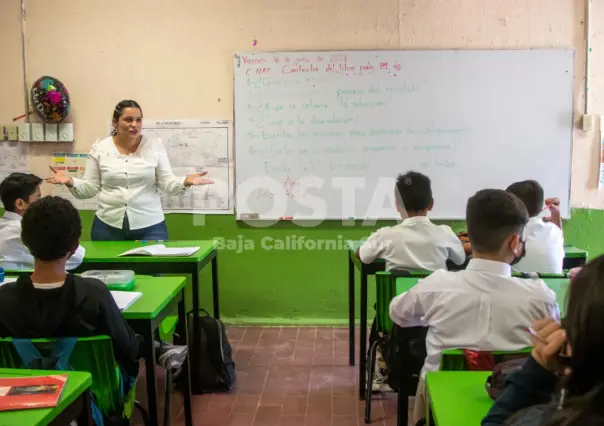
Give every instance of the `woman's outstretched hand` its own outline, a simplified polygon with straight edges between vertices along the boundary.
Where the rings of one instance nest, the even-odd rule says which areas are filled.
[[[65,185],[69,187],[73,187],[73,179],[65,175],[52,166],[49,166],[53,174],[53,176],[48,178],[43,179],[52,184],[61,185]]]
[[[187,176],[184,183],[186,187],[190,186],[205,185],[212,184],[215,182],[214,181],[203,177],[206,176],[208,172],[204,170],[204,172],[197,173]]]

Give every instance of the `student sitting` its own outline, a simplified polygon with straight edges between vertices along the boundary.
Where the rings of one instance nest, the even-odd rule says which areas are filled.
[[[0,184],[0,198],[6,211],[0,221],[0,267],[13,270],[34,269],[34,258],[21,240],[21,221],[23,215],[30,205],[41,197],[40,186],[43,180],[33,174],[19,173],[13,173],[4,179]],[[81,264],[86,250],[79,245],[65,265],[68,270],[75,269]]]
[[[397,209],[403,219],[402,223],[395,226],[384,227],[373,233],[357,252],[357,257],[364,263],[371,263],[377,258],[383,258],[386,263],[386,270],[396,269],[419,270],[426,270],[433,271],[447,268],[446,263],[449,259],[458,265],[464,264],[466,257],[462,243],[449,226],[433,224],[427,216],[434,204],[430,179],[424,175],[413,171],[398,176],[396,185],[397,201]]]
[[[447,269],[446,263],[448,259],[459,265],[465,262],[466,257],[462,243],[449,227],[445,225],[434,225],[427,216],[434,204],[430,179],[422,174],[410,171],[403,175],[398,176],[395,189],[397,201],[397,209],[403,219],[401,224],[394,226],[381,228],[370,236],[368,240],[359,248],[356,255],[363,263],[371,263],[377,258],[383,258],[386,263],[386,270],[398,269],[415,270],[428,270]],[[376,367],[373,379],[373,391],[391,391],[387,383],[387,369],[380,351],[378,349]]]
[[[98,335],[107,335],[111,338],[115,357],[123,372],[130,377],[136,377],[138,373],[139,343],[135,334],[124,319],[109,290],[103,282],[90,278],[84,278],[65,272],[67,260],[76,252],[81,234],[81,221],[77,209],[67,200],[57,197],[44,197],[29,206],[22,219],[22,239],[34,258],[34,270],[31,276],[21,276],[16,282],[0,285],[0,337],[29,338],[84,337]],[[187,353],[187,346],[175,346],[157,342],[158,362],[164,366],[179,370]]]
[[[486,189],[478,192],[467,201],[466,217],[469,237],[472,242],[473,256],[465,270],[454,272],[440,270],[419,281],[417,285],[407,292],[394,298],[390,305],[390,318],[401,327],[429,326],[426,341],[427,357],[423,366],[417,392],[413,416],[416,423],[425,417],[425,373],[439,369],[442,350],[457,348],[489,351],[500,350],[508,351],[521,349],[531,345],[530,335],[525,329],[536,320],[547,317],[559,318],[559,310],[554,292],[541,280],[522,279],[511,276],[511,266],[522,258],[524,251],[524,234],[528,216],[525,206],[516,196],[501,190]]]
[[[537,333],[531,354],[521,370],[509,377],[504,390],[481,423],[485,426],[505,425],[516,426],[566,425],[571,426],[592,426],[604,424],[604,409],[602,402],[604,395],[604,371],[600,349],[604,348],[604,293],[601,288],[604,277],[604,256],[600,256],[586,265],[572,281],[568,291],[568,307],[563,329],[556,319],[545,319],[534,324],[533,328]],[[569,362],[564,362],[558,354],[566,355]]]
[[[512,184],[505,190],[515,195],[524,202],[530,217],[526,231],[526,255],[518,264],[514,266],[514,270],[520,272],[562,273],[565,253],[564,248],[564,239],[562,229],[562,222],[559,207],[559,200],[555,198],[544,200],[544,191],[540,184],[532,179]],[[548,222],[537,216],[542,212],[544,203],[551,213]]]

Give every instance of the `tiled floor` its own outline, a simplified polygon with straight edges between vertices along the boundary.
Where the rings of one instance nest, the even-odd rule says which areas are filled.
[[[233,348],[236,365],[237,385],[235,390],[228,394],[201,395],[193,397],[193,410],[194,424],[201,426],[335,426],[364,425],[364,402],[358,401],[358,367],[348,367],[348,329],[338,328],[292,328],[230,327],[228,331],[228,338]],[[373,398],[372,415],[373,425],[396,425],[396,394],[378,395]],[[183,425],[182,396],[177,393],[173,395],[172,425]],[[137,399],[146,405],[145,382],[143,373],[139,379]],[[164,386],[163,376],[157,381],[160,388]],[[160,407],[160,419],[163,419],[163,403]],[[159,394],[163,401],[163,391]]]

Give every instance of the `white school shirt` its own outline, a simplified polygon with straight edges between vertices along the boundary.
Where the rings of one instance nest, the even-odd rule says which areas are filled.
[[[17,213],[6,211],[0,221],[0,267],[12,270],[26,270],[34,268],[34,258],[28,249],[23,243],[21,239],[21,221],[22,217]],[[67,261],[66,270],[76,269],[82,262],[85,254],[85,249],[79,246],[74,255]]]
[[[554,224],[549,222],[544,222],[540,217],[534,217],[529,220],[526,229],[526,256],[512,268],[517,272],[526,272],[562,273],[565,254],[564,247],[564,239],[562,230]]]
[[[360,260],[364,263],[371,263],[377,258],[383,258],[386,263],[386,270],[397,268],[413,270],[418,269],[433,271],[440,269],[446,269],[446,261],[450,259],[459,266],[465,262],[466,257],[462,242],[448,225],[435,225],[424,215],[404,219],[402,223],[394,226],[382,228],[373,233],[359,249]]]
[[[390,316],[395,323],[402,327],[424,326],[429,328],[426,339],[427,356],[422,371],[422,378],[426,372],[439,370],[441,354],[444,349],[463,349],[493,351],[497,350],[508,351],[518,350],[531,346],[531,335],[525,330],[537,320],[552,318],[559,321],[560,315],[555,293],[540,279],[527,279],[512,277],[510,264],[480,259],[472,259],[465,270],[454,272],[441,270],[433,273],[408,291],[394,298],[390,304]]]
[[[89,154],[83,179],[74,178],[74,187],[68,189],[77,198],[84,199],[91,198],[98,194],[99,207],[96,214],[101,221],[115,228],[121,229],[125,214],[127,213],[130,229],[139,229],[149,227],[164,221],[164,216],[160,196],[160,190],[171,195],[182,195],[185,191],[184,178],[176,178],[173,174],[166,151],[160,139],[143,136],[136,152],[128,155],[120,154],[111,137],[96,141]]]

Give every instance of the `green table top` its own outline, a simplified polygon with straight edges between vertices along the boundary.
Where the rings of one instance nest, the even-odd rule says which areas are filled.
[[[571,280],[567,278],[545,278],[543,280],[549,288],[553,290],[556,294],[556,299],[560,309],[561,318],[564,318],[566,314],[566,297],[568,289]],[[410,277],[396,278],[396,294],[399,295],[411,289],[422,278]]]
[[[564,245],[565,257],[570,258],[587,258],[588,252],[585,250],[568,245]],[[356,252],[360,247],[363,243],[363,241],[359,241],[349,240],[347,244],[349,251]],[[376,259],[375,262],[383,262],[383,259]]]
[[[459,426],[480,425],[482,420],[487,414],[493,403],[485,388],[485,382],[491,372],[443,371],[427,373],[426,382],[434,421],[437,426]]]
[[[186,285],[186,277],[145,277],[137,276],[135,280],[135,287],[132,291],[138,291],[143,293],[141,297],[130,306],[130,307],[121,313],[125,320],[135,319],[153,319],[169,304]]]
[[[559,279],[545,278],[543,279],[549,288],[553,290],[556,294],[556,298],[560,309],[561,318],[565,318],[566,314],[567,305],[566,301],[568,289],[571,280],[567,278],[563,279]]]
[[[156,242],[150,241],[145,243],[134,241],[81,241],[81,245],[86,251],[83,264],[90,263],[156,263],[197,262],[201,261],[209,255],[216,247],[216,243],[212,240],[194,240],[190,241],[176,241]],[[154,244],[162,244],[168,247],[201,247],[198,251],[190,256],[129,256],[119,257],[120,254],[128,250]]]
[[[142,296],[127,309],[121,313],[126,320],[133,319],[153,319],[177,296],[178,292],[184,288],[187,282],[185,277],[156,277],[144,275],[135,275],[135,285],[132,291],[143,292]],[[15,277],[5,277],[9,279]]]
[[[0,412],[0,425],[41,426],[46,426],[92,385],[92,379],[90,373],[84,372],[73,372],[43,371],[20,369],[0,369],[0,377],[4,378],[11,377],[18,377],[67,374],[68,378],[67,382],[61,397],[57,406],[53,408],[46,408]]]
[[[572,245],[564,245],[565,255],[565,257],[570,258],[587,258],[588,254],[589,253],[585,250],[571,246]]]

